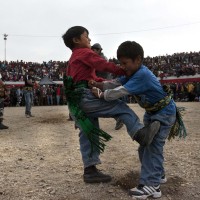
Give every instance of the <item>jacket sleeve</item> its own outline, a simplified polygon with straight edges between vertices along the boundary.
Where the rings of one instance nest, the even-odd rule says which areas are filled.
[[[115,80],[105,81],[103,83],[103,91],[107,90],[108,89],[113,89],[119,86],[121,86],[121,84],[118,79],[113,79]]]
[[[114,89],[109,89],[104,91],[104,98],[106,101],[110,101],[118,99],[122,97],[130,94],[127,89],[122,86],[120,86]]]
[[[103,72],[109,72],[113,74],[120,75],[125,75],[125,73],[123,69],[122,69],[118,66],[111,62],[109,62],[107,61],[96,53],[89,49],[86,51],[85,52],[83,56],[83,59],[81,59],[81,63],[82,61],[85,65],[90,66],[96,70],[96,71]]]

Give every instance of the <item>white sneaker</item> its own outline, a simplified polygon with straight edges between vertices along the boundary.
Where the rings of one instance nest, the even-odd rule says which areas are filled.
[[[138,185],[137,187],[130,189],[129,194],[131,196],[136,198],[137,199],[147,199],[148,197],[159,198],[162,196],[161,190],[160,189],[160,185],[156,186],[152,186]]]

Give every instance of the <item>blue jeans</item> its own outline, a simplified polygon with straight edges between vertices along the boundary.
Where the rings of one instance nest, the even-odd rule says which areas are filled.
[[[4,108],[4,98],[0,98],[0,122],[1,124],[3,120]]]
[[[173,101],[171,101],[171,103],[165,108],[165,112],[159,112],[155,114],[152,115],[145,113],[144,118],[144,124],[147,125],[152,122],[155,121],[160,121],[161,125],[159,131],[155,136],[152,143],[148,146],[140,146],[138,150],[140,162],[141,162],[140,184],[151,186],[156,186],[160,184],[161,177],[165,174],[164,168],[163,165],[164,159],[163,152],[163,148],[165,144],[165,141],[169,134],[170,130],[174,123],[176,118],[175,105]],[[168,112],[168,109],[172,110],[173,108],[174,106],[174,112]]]
[[[58,105],[60,105],[60,95],[56,95],[57,106]]]
[[[31,109],[33,101],[33,92],[28,90],[24,90],[25,104],[25,114],[29,114],[27,115],[31,114]]]
[[[99,127],[98,119],[99,117],[108,118],[113,118],[117,117],[118,118],[126,125],[127,131],[131,138],[133,138],[133,137],[138,130],[144,127],[144,126],[140,121],[138,117],[123,101],[119,100],[112,101],[108,102],[103,99],[99,99],[94,96],[89,89],[84,89],[83,94],[83,96],[80,105],[82,109],[87,115],[96,127]],[[82,156],[84,167],[87,167],[92,165],[96,165],[100,163],[101,163],[98,152],[94,152],[91,158],[90,156],[91,148],[89,141],[81,129],[80,132],[79,137],[80,145],[80,149]]]
[[[47,95],[47,99],[48,105],[53,105],[53,100],[52,95]]]

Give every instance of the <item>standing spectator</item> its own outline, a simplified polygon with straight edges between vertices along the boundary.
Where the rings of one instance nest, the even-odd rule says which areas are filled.
[[[40,104],[41,106],[46,105],[47,100],[45,99],[47,99],[46,94],[46,89],[45,85],[44,85],[40,87]]]
[[[103,54],[102,50],[103,50],[100,44],[99,43],[95,43],[95,44],[91,46],[91,49],[100,56],[106,60],[107,60],[106,56]],[[100,71],[102,72],[96,71],[97,78],[98,77],[100,77],[105,79],[109,79],[110,75],[110,73],[106,72],[104,72]]]
[[[25,83],[24,91],[25,103],[25,115],[27,118],[32,117],[34,116],[31,113],[31,109],[33,101],[33,87],[35,83],[35,80],[33,76],[35,72],[31,67],[28,71],[28,73],[26,74],[24,79]]]
[[[48,105],[53,105],[53,99],[52,94],[53,96],[53,90],[51,86],[48,86],[47,89],[47,101]]]
[[[56,89],[56,99],[57,105],[60,105],[60,98],[61,92],[60,87],[59,85]]]
[[[91,46],[91,49],[100,56],[106,60],[107,60],[106,56],[103,54],[102,50],[103,50],[100,44],[99,43],[95,43],[95,44]],[[112,79],[112,75],[110,73],[106,72],[100,72],[96,71],[97,78],[98,77],[100,77],[104,79]],[[116,120],[115,130],[118,130],[122,128],[123,126],[123,122],[117,117],[113,118]]]
[[[0,130],[3,129],[8,129],[8,126],[6,126],[3,124],[3,120],[4,106],[4,101],[6,94],[6,89],[4,84],[2,80],[0,78]]]

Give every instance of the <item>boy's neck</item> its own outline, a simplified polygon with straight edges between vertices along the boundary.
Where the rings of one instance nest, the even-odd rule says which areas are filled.
[[[130,76],[126,76],[129,78],[133,76],[143,65],[142,62],[139,67],[138,67],[136,71],[134,71]]]

